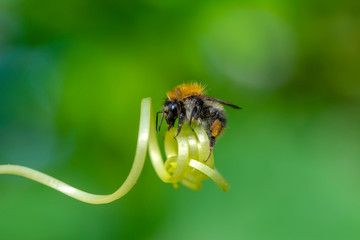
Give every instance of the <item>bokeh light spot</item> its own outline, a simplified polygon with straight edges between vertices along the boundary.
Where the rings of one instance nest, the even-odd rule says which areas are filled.
[[[200,37],[200,47],[203,53],[207,65],[217,76],[235,81],[245,87],[257,90],[267,90],[276,89],[290,79],[294,63],[295,49],[295,44],[293,38],[293,34],[288,25],[282,20],[272,13],[256,9],[239,9],[229,11],[219,17],[214,18]]]

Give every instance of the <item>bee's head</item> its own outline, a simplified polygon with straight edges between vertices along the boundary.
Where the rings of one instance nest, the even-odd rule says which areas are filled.
[[[167,123],[168,129],[169,129],[174,126],[174,124],[176,120],[179,115],[180,111],[180,107],[178,103],[174,101],[166,101],[163,107],[165,119]]]
[[[167,123],[168,129],[168,130],[174,126],[175,122],[179,115],[181,111],[180,103],[179,102],[167,100],[162,107],[163,109],[163,111],[161,111],[157,112],[156,121],[156,130],[160,131],[160,130],[164,116]],[[162,116],[160,121],[159,128],[157,127],[158,125],[158,114],[159,114],[162,113]]]

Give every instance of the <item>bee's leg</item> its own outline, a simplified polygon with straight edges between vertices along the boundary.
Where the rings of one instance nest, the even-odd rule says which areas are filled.
[[[210,128],[212,137],[216,137],[219,136],[220,133],[223,127],[221,121],[218,119],[216,119],[212,124]],[[215,142],[214,143],[215,145]]]
[[[210,136],[210,151],[208,156],[206,160],[203,161],[206,162],[207,162],[207,161],[210,157],[212,153],[212,151],[214,148],[216,140],[216,138],[212,136],[211,138]]]
[[[180,113],[179,116],[178,124],[177,133],[174,137],[175,140],[176,138],[179,134],[181,130],[182,126],[182,125],[185,121],[186,119],[186,115],[184,113]]]
[[[193,119],[196,114],[198,109],[197,106],[195,106],[192,111],[191,114],[189,122],[189,126],[190,128]]]
[[[204,102],[201,100],[197,100],[195,103],[195,105],[191,113],[189,122],[189,126],[190,128],[193,119],[197,119],[198,118],[198,114],[201,107],[203,106]]]
[[[216,141],[216,137],[219,136],[220,133],[223,127],[219,119],[216,119],[213,123],[210,128],[211,132],[211,134],[210,139],[209,137],[210,142],[209,146],[210,150],[209,156],[207,158],[204,162],[206,162],[210,157],[214,148]]]

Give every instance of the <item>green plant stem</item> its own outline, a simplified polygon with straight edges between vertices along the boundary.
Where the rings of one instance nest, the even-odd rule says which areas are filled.
[[[106,195],[100,195],[88,193],[73,187],[55,178],[43,173],[27,167],[15,165],[0,165],[0,174],[9,174],[22,176],[38,182],[57,190],[71,197],[87,203],[96,204],[108,203],[120,198],[129,192],[136,183],[140,175],[144,165],[147,150],[149,150],[150,158],[157,174],[162,181],[173,184],[177,188],[179,182],[192,189],[197,190],[201,189],[202,181],[209,177],[215,181],[223,191],[228,191],[229,185],[225,180],[214,168],[214,161],[213,154],[205,164],[202,162],[209,153],[209,142],[205,131],[201,125],[193,125],[194,132],[188,127],[184,127],[178,138],[174,139],[175,130],[173,128],[165,134],[165,150],[167,157],[166,163],[163,161],[157,139],[154,125],[152,105],[150,98],[144,98],[141,103],[141,109],[139,129],[136,151],[133,164],[129,174],[124,183],[114,193]],[[170,165],[170,170],[165,167]]]

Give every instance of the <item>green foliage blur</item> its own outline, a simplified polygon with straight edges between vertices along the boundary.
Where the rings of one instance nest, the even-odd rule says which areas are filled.
[[[0,175],[0,239],[216,239],[279,240],[360,239],[360,107],[360,1],[287,1],[283,0],[263,1],[186,1],[145,0],[141,1],[79,0],[48,1],[2,0],[0,4],[0,164],[19,164],[42,171],[76,187],[93,193],[106,194],[115,191],[126,178],[133,160],[136,143],[141,98],[152,97],[155,111],[161,108],[166,92],[178,84],[195,81],[206,84],[209,95],[243,106],[241,112],[227,107],[228,129],[218,141],[214,153],[216,167],[231,184],[230,192],[224,193],[210,180],[206,181],[202,190],[197,192],[182,187],[179,191],[160,181],[147,158],[142,175],[132,191],[123,198],[107,205],[91,205],[77,201],[39,184],[17,176]],[[158,136],[161,143],[165,127]]]

